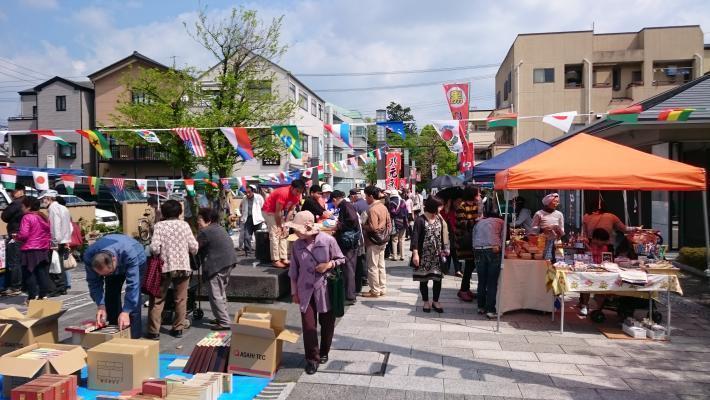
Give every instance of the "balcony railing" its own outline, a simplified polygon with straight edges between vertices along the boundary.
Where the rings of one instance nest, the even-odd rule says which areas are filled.
[[[167,152],[158,150],[158,149],[152,147],[140,146],[118,145],[111,145],[110,147],[113,158],[109,160],[103,158],[102,161],[164,161],[168,159]]]

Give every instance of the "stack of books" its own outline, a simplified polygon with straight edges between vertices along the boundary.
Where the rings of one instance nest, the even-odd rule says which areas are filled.
[[[46,374],[27,383],[15,388],[11,392],[11,400],[77,400],[77,375],[66,375]]]
[[[229,359],[229,351],[231,343],[231,332],[221,331],[210,332],[206,337],[199,341],[193,350],[183,371],[184,373],[193,374],[209,372],[226,372]]]

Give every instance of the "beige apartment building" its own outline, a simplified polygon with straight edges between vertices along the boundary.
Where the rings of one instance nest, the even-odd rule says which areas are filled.
[[[521,116],[540,116],[557,112],[576,111],[581,114],[591,113],[591,116],[577,116],[575,124],[583,125],[596,121],[596,114],[636,103],[688,82],[704,74],[710,67],[710,50],[704,46],[704,35],[699,25],[686,26],[658,27],[645,28],[637,32],[598,34],[591,30],[517,35],[496,75],[496,114],[514,112]],[[560,136],[563,132],[543,123],[540,118],[518,120],[518,128],[501,128],[496,131],[496,146],[515,145],[534,138],[548,141]]]

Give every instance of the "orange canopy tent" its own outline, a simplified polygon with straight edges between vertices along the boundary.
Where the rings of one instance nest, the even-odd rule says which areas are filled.
[[[582,133],[552,148],[508,169],[497,173],[495,180],[495,189],[545,189],[594,190],[647,190],[670,191],[703,191],[707,189],[705,169],[666,159],[586,134]]]

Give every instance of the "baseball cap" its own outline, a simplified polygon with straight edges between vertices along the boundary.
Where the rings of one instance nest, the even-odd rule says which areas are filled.
[[[55,198],[59,196],[58,192],[55,190],[46,190],[37,198],[40,199],[47,197]]]
[[[333,192],[333,189],[331,185],[327,184],[323,184],[321,187],[321,192]]]

